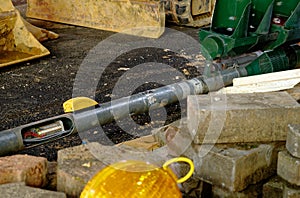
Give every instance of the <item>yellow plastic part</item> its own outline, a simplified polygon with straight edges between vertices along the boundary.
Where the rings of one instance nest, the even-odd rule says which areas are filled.
[[[65,113],[68,113],[76,111],[90,107],[92,107],[99,104],[97,102],[89,98],[85,97],[78,97],[70,99],[63,103],[63,108]]]
[[[186,158],[181,157],[179,158],[175,158],[168,161],[164,164],[162,168],[156,166],[147,162],[130,160],[128,161],[122,161],[111,165],[98,172],[87,184],[81,194],[80,198],[104,198],[102,197],[111,198],[132,198],[136,197],[143,198],[153,197],[158,198],[178,198],[183,197],[177,184],[185,181],[192,175],[194,168],[192,161]],[[168,166],[175,162],[187,162],[190,166],[190,171],[186,176],[178,180],[176,176]]]

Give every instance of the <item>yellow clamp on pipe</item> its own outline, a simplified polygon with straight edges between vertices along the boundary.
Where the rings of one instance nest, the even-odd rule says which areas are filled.
[[[185,163],[189,164],[190,168],[189,172],[183,177],[177,180],[177,183],[182,183],[189,179],[192,175],[194,171],[194,165],[192,161],[192,160],[189,159],[185,157],[176,157],[178,158],[173,158],[167,161],[163,164],[163,169],[166,170],[167,170],[168,166],[173,163],[180,162],[187,162]]]
[[[63,108],[65,113],[68,113],[76,111],[90,107],[92,107],[97,105],[99,104],[95,101],[89,98],[85,97],[78,97],[70,99],[63,103]]]

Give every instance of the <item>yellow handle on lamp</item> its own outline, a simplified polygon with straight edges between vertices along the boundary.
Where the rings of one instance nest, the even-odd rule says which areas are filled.
[[[194,171],[194,165],[192,161],[192,160],[189,159],[184,157],[176,157],[178,158],[173,158],[167,161],[163,164],[163,169],[166,170],[170,164],[177,162],[185,162],[189,164],[190,168],[189,172],[183,177],[177,180],[177,183],[182,183],[189,179],[192,175]]]

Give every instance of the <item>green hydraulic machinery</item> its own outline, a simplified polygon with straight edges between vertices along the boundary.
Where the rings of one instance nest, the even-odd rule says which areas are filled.
[[[211,56],[214,59],[237,55],[251,51],[260,50],[264,51],[268,50],[272,50],[280,46],[298,42],[300,39],[300,0],[217,0],[215,6],[214,13],[212,19],[211,27],[208,29],[201,29],[199,33],[200,42],[208,53],[207,57]]]

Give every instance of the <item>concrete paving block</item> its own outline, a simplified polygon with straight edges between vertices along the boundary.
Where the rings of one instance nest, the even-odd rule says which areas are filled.
[[[104,168],[104,164],[94,157],[90,152],[83,144],[79,146],[73,147],[61,150],[58,151],[57,170],[57,191],[63,192],[67,194],[68,196],[79,197],[83,189],[86,184],[92,177],[95,174],[103,168]]]
[[[41,189],[27,186],[26,187],[25,183],[10,183],[8,184],[4,184],[0,185],[0,187],[1,197],[10,198],[24,197],[27,198],[46,198],[44,197],[51,198],[66,198],[66,196],[64,193],[46,190]]]
[[[38,157],[27,155],[14,155],[12,156],[1,157],[0,160],[0,184],[20,182],[25,182],[27,186],[41,187],[45,186],[47,183],[47,177],[46,179],[47,171],[47,159],[42,157]]]
[[[286,147],[290,154],[295,157],[300,158],[300,125],[289,125],[289,130],[287,134],[287,136]]]
[[[208,143],[225,143],[260,142],[281,141],[285,141],[288,130],[288,124],[300,124],[300,104],[296,101],[286,92],[271,92],[269,93],[230,94],[212,93],[207,95],[191,96],[188,97],[188,101],[187,116],[189,132],[196,135],[195,140],[195,144]]]
[[[183,194],[183,197],[193,198],[204,197],[210,197],[208,196],[204,196],[204,193],[209,194],[207,193],[211,194],[211,185],[204,182],[200,180],[201,179],[197,176],[194,175],[186,181],[179,185],[180,189]]]
[[[47,178],[48,182],[46,186],[45,185],[45,189],[56,191],[57,189],[57,162],[55,161],[51,162],[48,162],[48,169]]]
[[[217,198],[254,198],[261,197],[262,195],[262,183],[258,183],[260,184],[252,185],[251,185],[244,190],[239,192],[232,192],[226,189],[216,186],[212,186],[212,196],[210,197]]]
[[[77,197],[80,195],[87,182],[98,172],[108,165],[124,160],[140,160],[147,161],[151,163],[156,162],[156,164],[162,165],[166,161],[167,157],[167,151],[163,149],[159,149],[157,155],[150,155],[157,150],[152,151],[148,151],[143,147],[134,147],[123,144],[112,146],[105,146],[95,142],[87,144],[69,148],[58,151],[58,157],[57,164],[58,162],[57,175],[57,191],[65,192],[68,196]],[[163,156],[160,158],[157,156]]]
[[[263,197],[266,198],[282,198],[283,194],[284,186],[285,186],[284,182],[280,177],[276,176],[273,176],[268,182],[263,185]]]
[[[229,144],[225,145],[220,144],[209,147],[202,147],[199,145],[194,145],[187,150],[183,155],[188,157],[193,160],[195,167],[195,174],[199,175],[202,180],[216,186],[235,192],[244,190],[248,185],[257,183],[275,174],[276,172],[277,157],[278,151],[284,149],[284,142],[277,143],[263,144],[249,144],[231,145]],[[183,174],[187,171],[184,169]]]
[[[283,193],[283,198],[299,198],[300,196],[300,188],[289,186],[285,186]]]
[[[298,158],[296,158],[291,155],[290,155],[288,151],[284,150],[285,151],[280,151],[278,154],[278,155],[277,174],[282,178],[290,183],[294,185],[300,186],[300,159]]]
[[[299,198],[300,196],[300,187],[299,187],[292,185],[278,176],[273,176],[268,182],[264,184],[263,189],[263,198]]]

